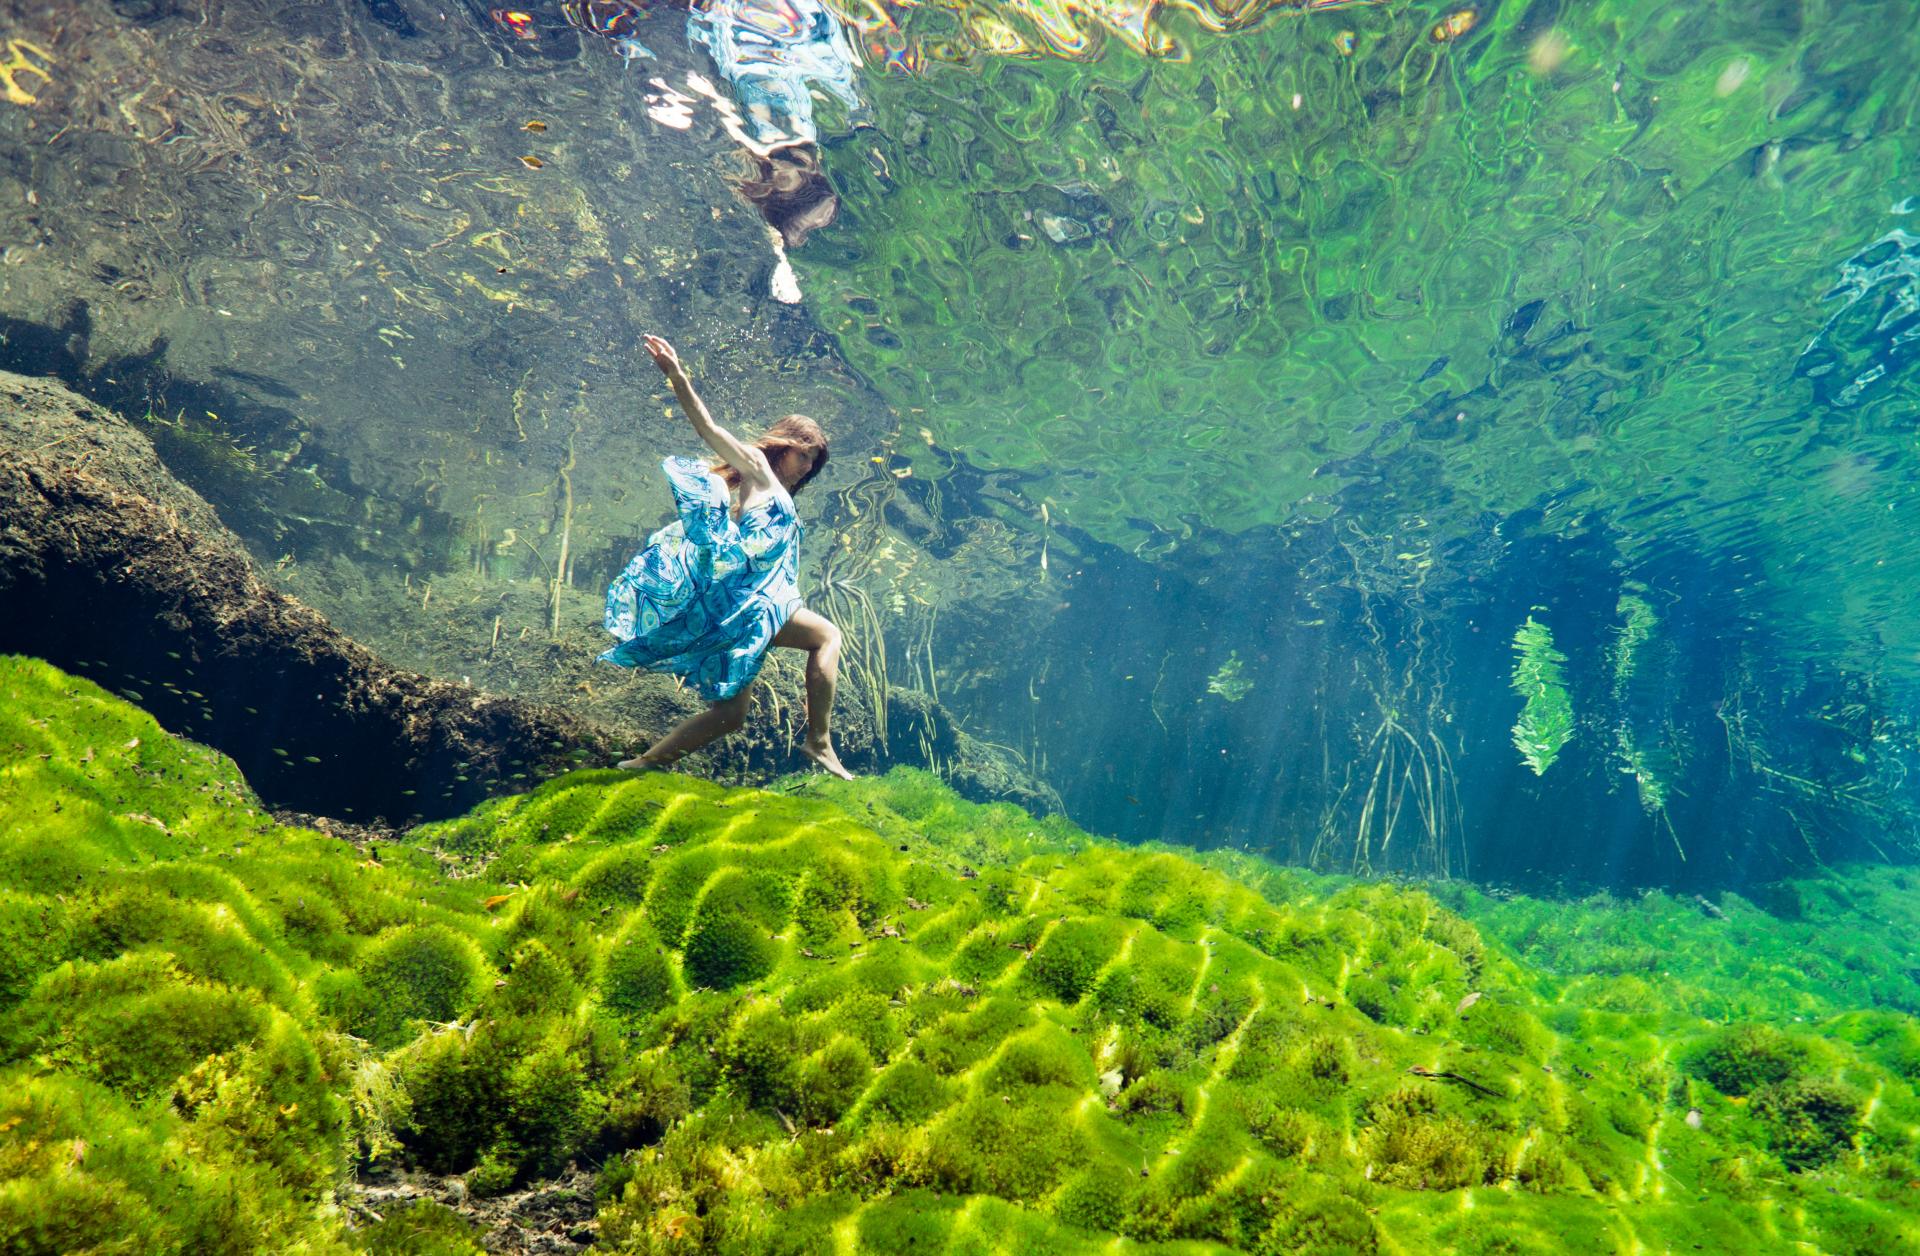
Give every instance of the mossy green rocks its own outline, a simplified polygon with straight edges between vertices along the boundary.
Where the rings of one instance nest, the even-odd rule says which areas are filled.
[[[454,1253],[478,1250],[465,1220],[428,1204],[371,1221],[351,1205],[355,1181],[395,1163],[463,1177],[471,1196],[505,1191],[579,1163],[601,1167],[598,1245],[614,1252],[1903,1252],[1920,1250],[1920,1035],[1907,1015],[1868,1008],[1718,1026],[1642,982],[1637,1006],[1591,1003],[1416,887],[1329,882],[1247,859],[1115,846],[1007,806],[966,805],[924,772],[845,784],[807,779],[778,792],[730,790],[679,776],[580,772],[391,843],[361,848],[268,819],[228,763],[86,682],[25,659],[0,660],[0,1251]]]

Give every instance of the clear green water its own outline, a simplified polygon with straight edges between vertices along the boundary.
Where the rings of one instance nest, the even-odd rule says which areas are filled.
[[[1032,469],[1056,519],[1128,548],[1334,518],[1392,542],[1408,583],[1481,515],[1539,510],[1547,530],[1609,529],[1629,566],[1676,544],[1756,561],[1753,613],[1794,616],[1798,647],[1828,665],[1913,667],[1909,528],[1912,383],[1903,373],[1913,297],[1912,185],[1913,35],[1898,6],[1534,5],[1489,7],[1457,42],[1438,44],[1429,32],[1459,5],[1382,5],[1270,20],[1253,31],[1213,38],[1172,17],[1188,56],[1151,62],[1111,48],[1095,62],[995,58],[872,83],[880,135],[834,150],[849,221],[800,265],[845,353],[898,408],[921,410],[934,435],[989,464]],[[905,30],[940,29],[940,9],[914,9]]]
[[[1063,817],[968,806],[914,771],[795,798],[585,775],[413,834],[376,861],[259,815],[222,761],[39,662],[0,666],[0,818],[0,1136],[0,1248],[470,1251],[464,1225],[428,1208],[390,1225],[327,1210],[402,1163],[496,1199],[583,1162],[601,1169],[601,1237],[616,1250],[1077,1250],[1396,1252],[1917,1251],[1915,857],[1920,848],[1920,549],[1913,544],[1920,337],[1920,32],[1908,3],[1404,3],[1132,8],[1018,2],[845,7],[858,103],[810,102],[835,219],[781,250],[742,188],[750,119],[675,7],[338,0],[0,5],[0,368],[58,377],[135,421],[286,587],[401,664],[615,719],[642,695],[592,673],[601,590],[668,508],[656,460],[693,447],[637,341],[670,334],[722,419],[745,430],[794,409],[823,421],[836,458],[801,499],[808,598],[843,623],[863,764],[954,771],[927,744],[874,729],[889,692],[937,702],[1059,795]],[[753,718],[786,753],[801,689],[791,666],[763,683]]]
[[[405,663],[539,693],[537,667],[500,670],[489,615],[446,624],[423,615],[430,585],[466,606],[502,602],[501,630],[590,641],[596,596],[663,508],[652,466],[689,440],[636,343],[662,330],[679,340],[722,417],[749,430],[765,416],[801,409],[826,423],[839,457],[809,505],[808,580],[857,644],[852,670],[870,696],[898,683],[941,697],[976,731],[1020,753],[1079,817],[1105,832],[1247,846],[1332,869],[1478,873],[1541,884],[1732,884],[1806,867],[1806,857],[1882,856],[1912,849],[1919,638],[1913,584],[1912,378],[1919,245],[1907,127],[1916,104],[1912,24],[1901,6],[1321,5],[1240,10],[977,6],[862,7],[837,19],[855,51],[858,106],[813,101],[819,159],[838,217],[786,252],[738,193],[747,129],[678,12],[595,5],[412,12],[403,4],[225,8],[210,26],[165,3],[18,14],[16,88],[0,119],[12,161],[1,273],[6,366],[58,373],[145,423],[174,467],[224,511],[288,586]],[[1516,681],[1514,638],[1531,617],[1567,659],[1545,734]]]

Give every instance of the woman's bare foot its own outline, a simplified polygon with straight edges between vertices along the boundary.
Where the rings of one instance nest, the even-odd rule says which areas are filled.
[[[817,740],[810,738],[803,744],[802,753],[829,773],[842,779],[851,780],[855,779],[852,773],[843,766],[830,742],[825,739]]]
[[[642,772],[658,770],[664,770],[665,765],[643,756],[623,760],[617,763],[617,768],[634,772]]]

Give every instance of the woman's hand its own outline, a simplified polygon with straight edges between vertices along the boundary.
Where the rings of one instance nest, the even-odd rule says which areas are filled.
[[[670,379],[685,372],[674,348],[668,341],[657,335],[647,334],[644,338],[644,346],[662,373]]]

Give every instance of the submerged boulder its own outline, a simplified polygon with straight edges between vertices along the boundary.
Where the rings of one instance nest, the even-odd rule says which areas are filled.
[[[274,588],[207,502],[168,473],[147,438],[126,421],[52,381],[0,372],[0,595],[9,609],[0,619],[0,650],[25,651],[88,675],[148,707],[166,723],[232,755],[257,789],[282,807],[367,821],[456,813],[510,782],[566,768],[577,751],[604,757],[614,748],[597,728],[562,713],[399,669],[334,629],[324,616]]]

